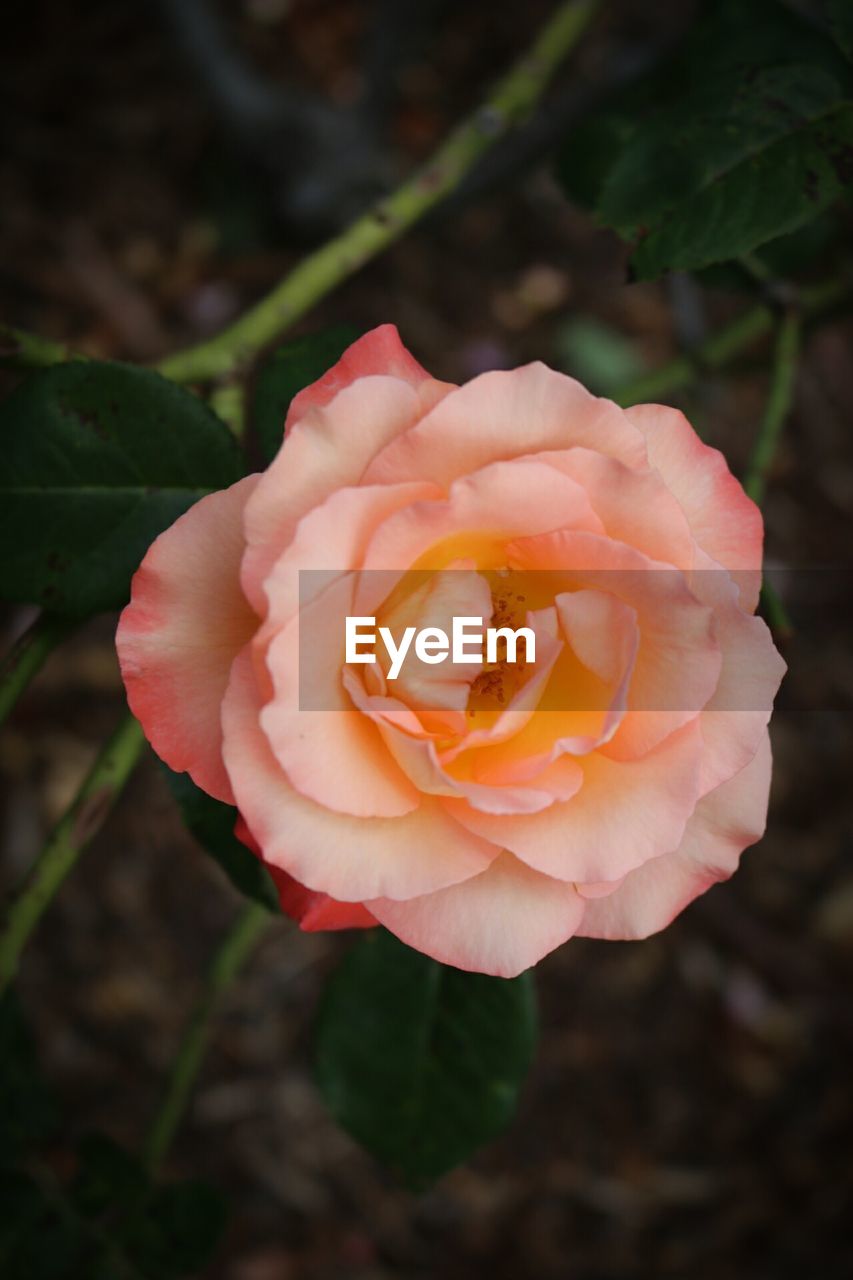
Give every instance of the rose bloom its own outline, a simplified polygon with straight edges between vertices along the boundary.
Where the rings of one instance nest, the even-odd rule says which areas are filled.
[[[765,830],[771,763],[767,721],[784,666],[756,609],[762,557],[762,518],[718,452],[702,443],[680,411],[651,404],[624,410],[541,364],[484,374],[459,387],[431,379],[386,324],[358,340],[323,378],[294,397],[281,448],[267,470],[202,499],[153,543],[137,573],[116,637],[129,703],[161,759],[240,812],[236,832],[265,862],[278,885],[283,909],[309,931],[382,925],[408,944],[446,964],[506,977],[520,973],[571,936],[636,940],[661,929],[699,894],[734,872],[741,852]],[[377,626],[450,626],[458,614],[534,628],[536,664],[420,665],[409,660],[393,683],[382,664],[345,664],[346,615],[375,615]],[[535,601],[514,586],[536,582]]]

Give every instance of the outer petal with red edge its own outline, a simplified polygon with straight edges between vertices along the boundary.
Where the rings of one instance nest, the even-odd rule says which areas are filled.
[[[205,496],[154,541],[132,581],[131,600],[121,615],[115,641],[130,708],[140,721],[154,750],[174,771],[187,771],[199,787],[218,799],[233,804],[233,794],[221,757],[220,709],[233,659],[257,629],[259,621],[240,590],[239,567],[244,548],[242,520],[245,505],[259,479],[251,475],[225,490]]]
[[[285,430],[305,415],[310,408],[321,408],[330,403],[339,392],[358,379],[373,375],[385,375],[394,377],[418,389],[423,383],[433,381],[430,374],[418,363],[402,343],[396,325],[384,324],[371,330],[349,346],[334,366],[315,382],[302,390],[291,401],[286,419]]]
[[[294,535],[299,519],[338,489],[359,484],[372,458],[397,435],[409,429],[452,388],[430,377],[405,350],[394,327],[387,324],[365,335],[346,352],[334,368],[295,398],[288,415],[283,446],[264,474],[246,514],[247,553],[242,568],[243,589],[260,613],[266,608],[262,583]]]
[[[771,770],[770,740],[766,732],[754,758],[744,769],[701,800],[676,851],[649,862],[631,873],[611,894],[588,902],[578,935],[609,939],[642,939],[664,928],[691,902],[717,882],[729,878],[737,868],[742,850],[760,839],[765,829]]]

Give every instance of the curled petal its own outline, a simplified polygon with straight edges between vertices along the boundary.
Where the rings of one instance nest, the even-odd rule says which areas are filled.
[[[199,787],[225,803],[233,803],[233,794],[221,757],[220,709],[233,659],[253,634],[260,622],[240,590],[239,567],[244,548],[242,518],[245,505],[259,481],[251,475],[225,490],[202,498],[153,542],[131,584],[131,599],[121,616],[115,640],[129,704],[155,751],[174,771],[187,771]]]

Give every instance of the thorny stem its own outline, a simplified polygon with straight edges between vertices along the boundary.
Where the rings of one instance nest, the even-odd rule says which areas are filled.
[[[0,725],[4,722],[19,698],[52,651],[66,638],[73,628],[73,624],[66,619],[42,613],[14,644],[0,662]]]
[[[778,327],[771,376],[770,390],[765,410],[744,481],[745,492],[760,506],[765,494],[768,475],[774,459],[783,427],[790,411],[797,371],[802,324],[798,309],[790,308],[784,315]],[[762,600],[772,631],[782,638],[790,637],[793,627],[783,602],[771,582],[765,581],[762,590]]]
[[[133,716],[128,715],[104,746],[70,807],[61,818],[36,861],[23,888],[8,910],[0,938],[0,995],[15,976],[21,951],[38,922],[81,853],[101,827],[111,806],[121,792],[141,753],[144,741],[141,728]]]
[[[781,642],[791,639],[794,633],[794,626],[786,607],[776,588],[770,580],[765,578],[761,590],[761,600],[766,620],[774,636]]]
[[[171,1069],[162,1103],[149,1132],[144,1149],[144,1160],[150,1171],[154,1172],[164,1159],[173,1139],[200,1068],[209,1037],[211,1022],[221,995],[234,978],[271,919],[269,910],[253,902],[243,909],[215,953],[204,988],[191,1014]]]
[[[73,359],[85,358],[76,354],[65,344],[0,323],[0,367],[31,369],[46,367]]]
[[[241,440],[244,434],[246,414],[246,389],[242,383],[229,381],[215,386],[209,398],[210,406],[221,420],[225,422],[237,440]]]
[[[759,304],[710,336],[696,351],[679,357],[659,368],[641,376],[620,389],[615,397],[618,404],[625,406],[654,400],[690,386],[703,371],[720,368],[753,343],[773,329],[777,313],[770,306]],[[815,316],[831,308],[850,292],[849,281],[835,279],[802,291],[800,299],[800,312],[804,318]]]
[[[779,325],[775,347],[769,396],[744,482],[745,491],[760,507],[766,488],[768,473],[773,462],[783,426],[790,411],[797,369],[801,335],[801,318],[799,312],[792,308],[786,312]]]
[[[602,0],[569,0],[560,6],[529,48],[481,106],[451,134],[430,160],[391,195],[382,199],[341,234],[309,256],[255,306],[215,338],[165,358],[157,366],[160,372],[178,382],[222,378],[245,365],[333,288],[361,268],[457,187],[476,162],[535,106],[561,61],[575,46]]]

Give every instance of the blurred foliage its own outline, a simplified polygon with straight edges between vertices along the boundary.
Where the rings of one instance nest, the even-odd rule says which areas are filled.
[[[632,342],[616,329],[590,317],[581,316],[573,319],[560,326],[555,334],[555,345],[561,368],[577,378],[596,394],[614,396],[622,387],[640,376],[646,369],[645,361]]]
[[[52,1164],[68,1164],[60,1142],[59,1108],[39,1073],[33,1040],[19,1009],[14,992],[7,992],[0,1004],[0,1136],[0,1273],[4,1280],[171,1280],[195,1274],[208,1261],[221,1235],[226,1210],[218,1193],[203,1182],[192,1180],[156,1185],[138,1160],[103,1134],[85,1134],[74,1147],[71,1177],[59,1178]]]
[[[848,189],[853,179],[853,68],[846,56],[850,7],[833,9],[824,26],[774,0],[758,0],[745,6],[738,0],[723,0],[710,6],[674,56],[570,136],[560,158],[560,175],[568,195],[593,209],[600,221],[633,245],[632,270],[637,279],[652,278],[667,270],[693,270],[739,257],[809,223]]]
[[[34,1040],[21,1011],[16,993],[11,987],[0,998],[0,1136],[0,1166],[15,1159],[32,1144],[46,1140],[56,1128],[57,1112],[53,1097],[39,1073]]]

